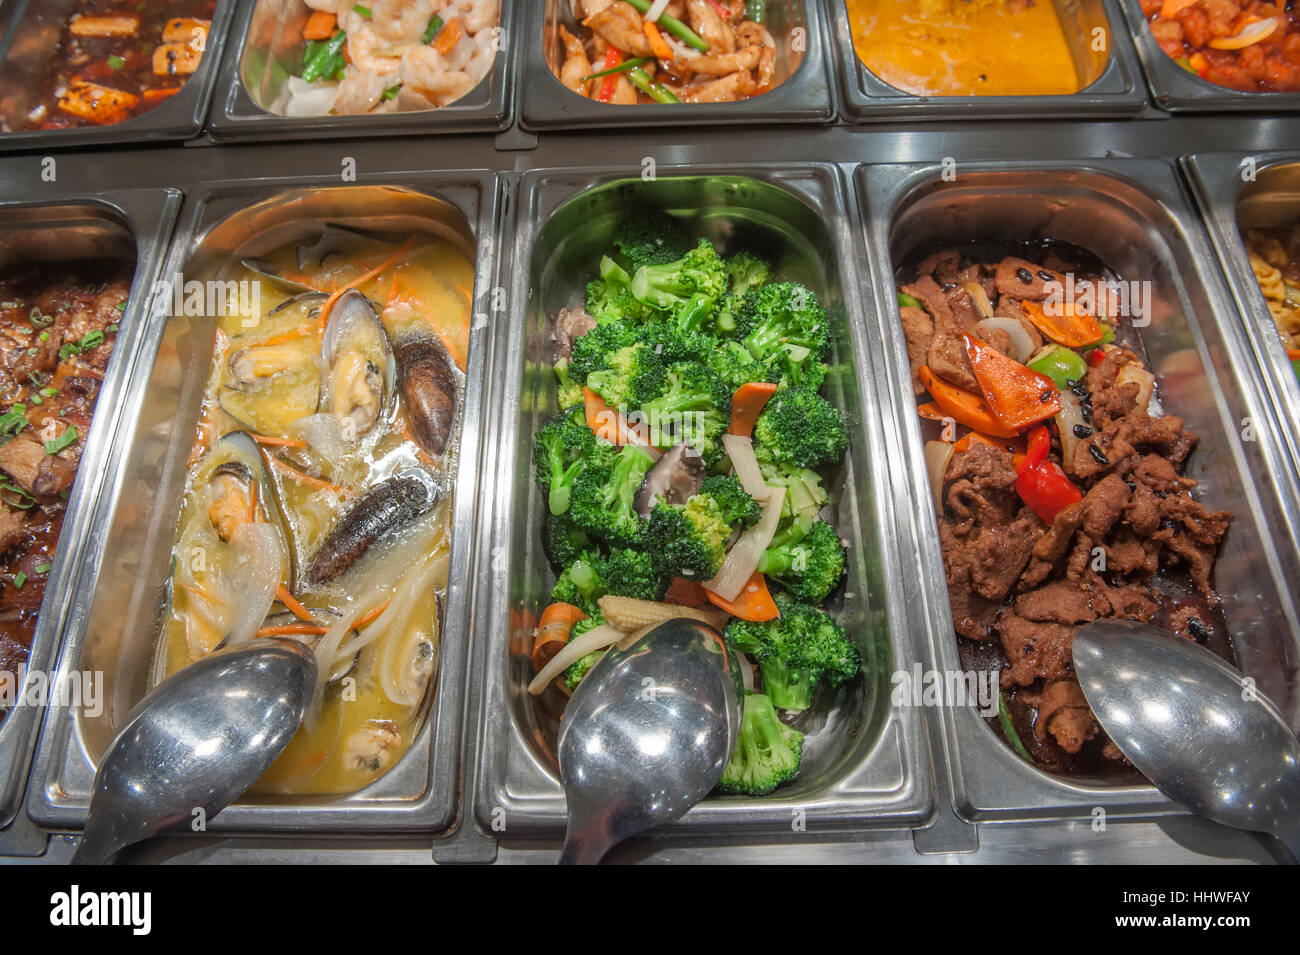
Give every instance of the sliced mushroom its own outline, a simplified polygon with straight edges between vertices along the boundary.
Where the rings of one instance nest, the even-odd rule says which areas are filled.
[[[581,306],[573,306],[561,310],[555,319],[554,328],[555,356],[557,361],[570,358],[574,341],[596,327],[597,323]]]
[[[697,493],[702,485],[707,469],[699,452],[683,441],[667,451],[645,476],[634,499],[634,508],[641,517],[647,517],[656,503],[679,505],[684,503]]]

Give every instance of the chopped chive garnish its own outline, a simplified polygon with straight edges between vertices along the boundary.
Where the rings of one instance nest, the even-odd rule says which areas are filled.
[[[78,347],[84,351],[93,349],[105,340],[105,333],[101,330],[95,329],[86,333],[78,343]]]
[[[45,562],[35,567],[34,572],[38,574],[44,574],[48,573],[52,566],[52,562]]]
[[[115,70],[121,70],[127,63],[123,57],[116,55],[112,55],[107,58],[107,62],[110,67]]]
[[[382,97],[385,100],[390,100],[396,97],[400,91],[401,87],[401,84],[397,84],[385,90]]]
[[[14,583],[15,589],[21,589],[27,580],[27,575],[23,572],[19,571],[14,577]]]
[[[360,4],[354,4],[353,9],[356,13],[364,17],[369,18],[373,15],[370,8]]]
[[[76,441],[78,434],[75,426],[69,425],[63,434],[52,441],[45,442],[44,448],[47,455],[53,455],[58,453]]]
[[[422,41],[425,45],[431,43],[444,26],[444,22],[439,16],[434,15],[430,20],[422,37]]]
[[[45,397],[54,397],[58,392],[57,388],[51,386],[41,389],[40,394]]]

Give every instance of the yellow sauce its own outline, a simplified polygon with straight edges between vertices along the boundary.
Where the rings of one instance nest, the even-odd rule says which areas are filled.
[[[368,784],[393,767],[410,746],[424,719],[437,670],[440,637],[435,598],[446,590],[454,446],[440,461],[430,460],[409,437],[400,395],[367,435],[378,437],[353,444],[342,454],[327,456],[316,447],[263,446],[266,452],[299,472],[272,465],[266,471],[292,539],[288,544],[300,576],[337,522],[356,500],[397,471],[420,466],[435,472],[445,493],[430,512],[374,547],[342,576],[314,588],[303,583],[293,594],[321,623],[400,603],[403,580],[429,585],[403,590],[418,594],[409,612],[349,630],[341,643],[364,639],[373,626],[379,636],[342,662],[337,661],[314,721],[300,730],[277,761],[254,787],[255,791],[294,794],[350,793]],[[223,410],[218,398],[230,383],[229,357],[236,349],[278,339],[303,353],[301,388],[289,377],[289,391],[316,394],[322,337],[310,312],[320,301],[279,306],[291,296],[263,281],[260,313],[250,319],[231,315],[216,318],[218,333],[195,450],[178,526],[174,568],[198,547],[218,559],[223,545],[209,519],[207,452],[223,435],[246,426]],[[474,266],[457,248],[431,236],[414,244],[398,264],[358,287],[381,311],[389,336],[424,325],[420,332],[437,336],[461,372],[468,344]],[[170,675],[207,652],[195,637],[204,635],[198,603],[205,583],[201,570],[184,577],[192,586],[174,585],[160,648],[160,676]],[[292,246],[267,258],[274,268],[323,290],[337,289],[393,256],[397,245],[359,239],[346,255],[330,255],[327,268],[299,275]],[[380,674],[414,674],[408,684],[391,678],[388,685],[414,688],[402,699],[386,688]],[[294,415],[284,416],[284,427],[264,428],[273,437],[294,437]],[[262,502],[258,502],[256,521],[272,521]],[[278,623],[286,608],[276,602],[270,614]],[[234,279],[256,279],[252,273],[241,270]],[[309,646],[320,637],[304,636]],[[409,307],[392,307],[399,298]]]
[[[1050,0],[846,0],[856,54],[869,69],[884,82],[911,94],[930,96],[1016,95],[1072,94],[1081,87],[1063,27]]]

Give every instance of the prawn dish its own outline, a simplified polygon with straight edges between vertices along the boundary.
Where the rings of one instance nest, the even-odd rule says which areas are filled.
[[[486,77],[496,57],[499,42],[500,0],[377,0],[365,6],[343,0],[308,0],[296,23],[303,46],[300,64],[269,108],[277,114],[291,116],[359,115],[426,110],[446,106],[465,96]]]
[[[561,16],[551,27],[549,56],[553,71],[566,88],[588,99],[619,105],[655,103],[724,103],[741,101],[761,95],[778,85],[794,67],[786,64],[770,29],[770,6],[765,0],[676,0],[666,3],[647,0],[574,0],[570,8],[572,17]]]
[[[315,650],[321,675],[303,727],[255,788],[266,793],[342,793],[357,790],[390,769],[410,745],[428,709],[439,661],[441,602],[448,576],[453,465],[468,341],[473,269],[469,249],[420,233],[401,243],[326,224],[317,237],[238,264],[234,279],[260,282],[260,302],[251,314],[216,318],[216,344],[179,515],[155,674],[162,678],[216,650],[262,635],[301,640]]]

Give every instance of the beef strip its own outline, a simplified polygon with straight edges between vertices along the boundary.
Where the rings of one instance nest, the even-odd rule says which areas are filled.
[[[921,384],[917,372],[920,366],[926,364],[926,358],[934,332],[933,320],[923,309],[904,305],[900,310],[907,349],[914,393],[918,395],[923,393],[925,389]]]

